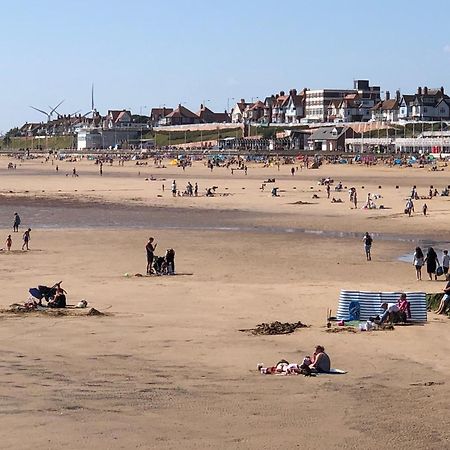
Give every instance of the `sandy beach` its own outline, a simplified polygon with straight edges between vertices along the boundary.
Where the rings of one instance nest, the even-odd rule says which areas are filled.
[[[299,170],[292,177],[289,165],[267,167],[249,162],[248,173],[221,168],[207,169],[201,160],[183,170],[165,161],[165,169],[126,162],[124,167],[104,165],[102,177],[93,161],[44,163],[42,159],[17,163],[17,170],[6,170],[8,158],[0,158],[0,228],[3,241],[12,234],[13,252],[0,251],[3,286],[0,307],[27,300],[29,287],[63,280],[70,305],[82,299],[106,315],[98,317],[0,314],[1,365],[0,388],[2,428],[1,448],[34,449],[124,448],[186,449],[263,449],[281,446],[305,448],[447,448],[450,444],[448,374],[450,370],[449,319],[429,312],[428,323],[372,333],[326,332],[326,308],[336,311],[340,289],[441,292],[445,281],[417,281],[412,264],[399,260],[420,245],[443,250],[449,242],[450,197],[417,200],[412,218],[404,214],[404,204],[414,184],[420,195],[427,195],[431,185],[440,191],[450,184],[449,168],[435,172],[417,168],[325,164],[316,170]],[[309,377],[297,376],[263,376],[256,369],[257,362],[271,365],[283,358],[297,363],[318,344],[324,344],[333,366],[347,371],[345,375]],[[150,235],[156,237],[158,255],[172,247],[176,250],[176,276],[135,277],[135,273],[145,273],[145,245]],[[276,320],[310,325],[289,335],[257,336],[240,330]],[[21,252],[21,233],[12,233],[13,213],[17,210],[22,218],[21,230],[31,227],[30,252]],[[188,181],[199,184],[199,197],[173,197],[169,189],[174,179],[182,192]],[[343,203],[331,203],[318,181],[328,176],[346,188],[330,194]],[[374,236],[373,261],[365,261],[362,237],[367,230]],[[385,209],[362,210],[368,193],[379,195],[375,203]],[[350,186],[357,187],[360,207],[352,210],[348,196]],[[272,183],[261,183],[275,177],[280,197],[271,197]],[[215,197],[205,197],[206,188],[217,186]],[[426,217],[420,212],[425,201],[430,209]],[[79,177],[70,176],[75,166]]]

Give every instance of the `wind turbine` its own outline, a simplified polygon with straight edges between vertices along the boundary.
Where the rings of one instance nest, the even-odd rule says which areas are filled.
[[[94,84],[92,84],[91,89],[91,110],[84,114],[82,117],[86,117],[90,114],[92,114],[92,117],[94,117],[95,108],[94,97]]]
[[[53,115],[56,111],[59,106],[65,101],[63,100],[62,100],[54,107],[48,107],[50,108],[50,112],[31,106],[29,107],[47,116],[48,122],[50,122]],[[57,114],[59,115],[58,112]]]

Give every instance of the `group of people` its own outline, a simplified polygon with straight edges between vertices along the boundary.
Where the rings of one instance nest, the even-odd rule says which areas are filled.
[[[31,239],[31,228],[29,228],[23,233],[22,238],[23,241],[21,249],[24,250],[22,251],[29,250],[29,243]],[[19,232],[19,228],[21,223],[21,219],[18,213],[16,212],[14,213],[13,228],[13,233],[18,232]],[[12,246],[13,242],[12,236],[13,235],[9,234],[6,239],[5,245],[8,252],[11,251]]]
[[[147,275],[153,275],[151,274],[162,275],[175,275],[175,252],[172,248],[166,250],[165,256],[161,257],[156,256],[155,252],[157,245],[153,237],[150,237],[146,245],[147,266],[146,271]]]
[[[397,303],[391,303],[383,302],[380,306],[383,311],[382,315],[379,319],[377,318],[373,321],[376,323],[382,324],[388,321],[392,323],[396,323],[400,322],[405,323],[411,318],[411,311],[410,304],[405,293],[402,293],[398,299]]]
[[[192,197],[193,196],[197,197],[198,195],[198,185],[197,181],[193,186],[190,180],[187,184],[185,191],[182,194],[177,188],[177,184],[175,179],[171,184],[171,189],[172,195],[173,197],[180,196],[188,196]],[[164,184],[162,188],[164,192]]]
[[[261,363],[257,365],[257,369],[262,374],[268,375],[273,374],[284,374],[282,375],[301,374],[307,376],[319,373],[329,373],[331,370],[331,361],[329,355],[325,352],[325,348],[321,345],[317,345],[312,356],[305,356],[301,364],[294,363],[290,363],[284,359],[280,361],[274,366],[266,367]]]
[[[437,280],[438,276],[445,275],[449,273],[450,260],[450,256],[448,254],[448,250],[443,250],[442,266],[441,266],[436,252],[433,247],[429,247],[429,248],[425,257],[421,247],[416,247],[413,257],[413,264],[415,268],[417,280],[422,280],[422,267],[426,264],[426,269],[430,280],[434,279]]]

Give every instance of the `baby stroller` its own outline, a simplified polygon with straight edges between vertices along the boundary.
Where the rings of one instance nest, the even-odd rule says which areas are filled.
[[[165,257],[161,257],[155,256],[154,259],[153,263],[153,267],[155,274],[160,275],[166,274],[167,272],[167,266],[166,262]]]

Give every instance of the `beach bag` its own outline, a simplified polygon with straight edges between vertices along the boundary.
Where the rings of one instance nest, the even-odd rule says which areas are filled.
[[[443,268],[440,266],[438,267],[437,267],[436,271],[436,275],[438,276],[442,276],[444,272]]]
[[[360,303],[357,301],[351,301],[349,305],[349,320],[351,321],[360,320]]]

